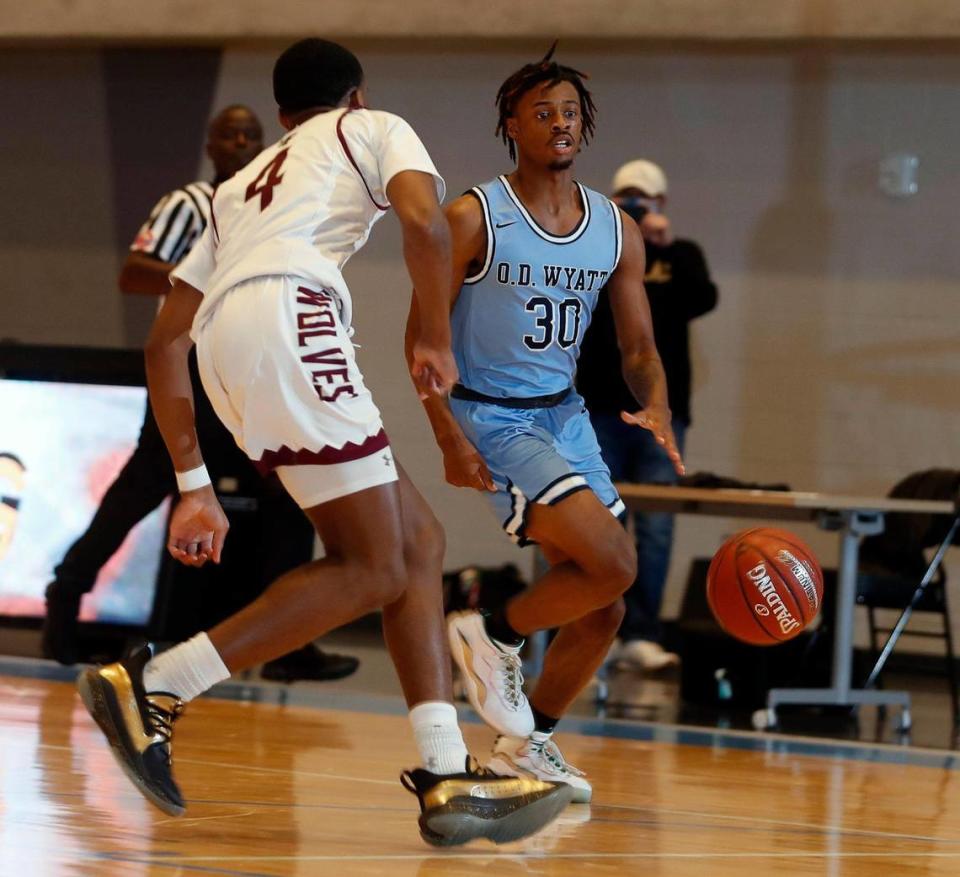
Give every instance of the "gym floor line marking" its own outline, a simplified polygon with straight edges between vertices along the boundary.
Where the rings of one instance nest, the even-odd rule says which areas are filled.
[[[298,767],[288,769],[264,767],[255,765],[241,765],[208,761],[200,759],[178,758],[176,764],[196,764],[250,772],[282,774],[287,776],[306,777],[371,784],[394,786],[399,786],[399,780],[382,780],[331,773],[304,770]]]
[[[199,798],[188,798],[186,802],[188,806],[195,806],[205,805],[238,807],[236,806],[254,807],[264,809],[285,809],[293,811],[300,810],[304,811],[319,810],[350,811],[386,813],[409,813],[410,809],[405,807],[377,805],[300,803],[238,800]],[[179,825],[183,820],[179,818],[175,820]]]
[[[236,862],[265,863],[299,862],[419,861],[427,859],[448,860],[452,859],[469,860],[587,860],[592,859],[615,860],[626,859],[647,860],[698,860],[783,859],[807,858],[821,860],[844,859],[949,859],[960,858],[960,852],[884,852],[820,851],[798,850],[793,851],[759,852],[589,852],[565,853],[534,851],[527,853],[494,852],[486,853],[401,854],[269,856],[174,856],[161,859],[148,856],[141,858],[120,858],[105,854],[87,857],[109,861],[128,861],[146,864],[180,864],[210,862]]]
[[[870,837],[883,837],[951,844],[958,843],[957,839],[930,837],[884,832],[874,832],[870,830],[766,818],[753,816],[712,813],[692,810],[595,803],[594,807],[638,813],[667,814],[709,820],[714,819],[740,822],[763,823],[772,827],[780,826],[805,829],[826,834],[837,834]],[[252,765],[236,765],[193,759],[179,758],[177,763],[198,764],[235,769],[247,772],[268,773],[303,776],[341,781],[394,786],[394,781],[363,778],[353,776],[264,767]],[[227,806],[289,807],[289,809],[343,809],[405,812],[405,808],[363,807],[315,804],[289,805],[271,802],[230,801],[215,799],[188,799],[188,804],[209,804]],[[38,744],[37,748],[72,751],[75,747],[50,744]]]
[[[158,825],[166,825],[175,824],[179,826],[183,826],[188,824],[216,820],[235,819],[244,818],[257,815],[257,809],[244,811],[239,813],[235,813],[195,817],[181,817],[173,819],[159,819],[153,824]]]
[[[117,855],[107,854],[96,861],[152,866],[154,868],[176,868],[179,875],[185,871],[195,873],[223,875],[230,877],[277,877],[263,872],[244,871],[197,865],[186,865],[173,861],[154,861],[133,857],[127,854]]]
[[[650,813],[648,818],[634,820],[609,818],[592,811],[588,822],[602,822],[624,825],[644,825],[655,824],[662,828],[688,829],[692,827],[721,828],[712,824],[710,820],[723,820],[735,822],[761,823],[762,827],[748,829],[755,834],[779,828],[794,829],[798,832],[819,836],[855,839],[860,838],[894,839],[913,842],[951,845],[960,844],[960,839],[823,825],[818,824],[665,808],[599,804],[593,803],[593,810],[625,811],[629,813]],[[242,806],[267,809],[354,811],[409,815],[410,809],[406,807],[388,807],[381,805],[362,806],[358,805],[236,801],[213,799],[192,798],[187,801],[188,806]],[[257,814],[257,810],[248,810],[241,813],[158,820],[157,825],[182,824],[189,822],[245,817]],[[661,814],[694,818],[702,821],[696,827],[684,822],[670,823],[658,818]],[[78,797],[59,792],[55,797]],[[141,797],[131,793],[126,796],[138,801]],[[732,827],[728,830],[745,830]]]
[[[829,835],[833,834],[868,837],[887,837],[899,839],[951,844],[957,843],[958,839],[929,837],[889,832],[874,832],[870,830],[766,818],[753,816],[711,813],[692,810],[609,804],[593,804],[596,809],[603,808],[637,813],[668,814],[707,820],[722,820],[740,822],[763,823],[771,827],[779,826],[803,829]],[[327,809],[332,806],[336,809],[367,810],[405,812],[405,808],[387,808],[345,807],[338,805],[307,804],[293,805],[269,802],[232,801],[213,799],[188,799],[188,804],[209,804],[225,806],[238,806],[287,807],[291,809]],[[291,776],[295,772],[277,768],[260,767],[253,765],[236,765],[193,759],[180,758],[177,763],[198,764],[235,769],[248,772],[264,772]],[[296,775],[332,780],[394,786],[394,781],[363,778],[346,775],[296,770]],[[38,748],[72,751],[74,747],[50,744],[38,744]],[[197,818],[212,819],[225,817],[214,816]]]
[[[367,778],[339,774],[309,771],[298,768],[292,769],[274,768],[248,764],[236,764],[217,762],[193,758],[177,757],[176,764],[195,764],[251,772],[281,774],[287,776],[302,776],[362,783],[394,786],[399,785],[399,781]],[[75,751],[76,747],[67,745],[38,743],[35,748],[71,752]]]

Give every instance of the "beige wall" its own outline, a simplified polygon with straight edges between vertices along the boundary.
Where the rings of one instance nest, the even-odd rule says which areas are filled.
[[[600,112],[598,137],[579,162],[580,179],[603,189],[620,160],[644,154],[664,164],[671,178],[671,211],[679,232],[702,243],[720,287],[720,307],[695,325],[695,424],[689,439],[688,466],[753,480],[790,482],[797,489],[883,494],[894,481],[917,468],[960,465],[958,292],[960,173],[958,169],[960,58],[934,50],[687,50],[630,52],[625,48],[564,46],[563,59],[589,72]],[[111,290],[116,255],[102,195],[111,173],[98,132],[101,106],[88,52],[6,64],[3,83],[30,81],[30,105],[5,87],[0,95],[15,160],[0,167],[0,185],[13,185],[19,199],[4,201],[0,333],[33,340],[123,343],[118,303]],[[449,527],[449,565],[518,559],[478,497],[443,486],[431,437],[403,372],[400,331],[409,297],[395,222],[388,217],[346,272],[355,296],[360,357],[401,457]],[[506,151],[493,137],[493,95],[501,79],[535,52],[496,42],[448,49],[358,43],[375,103],[408,117],[430,148],[454,195],[506,167]],[[271,114],[268,73],[275,50],[268,47],[226,51],[213,104],[242,99]],[[711,554],[723,536],[744,523],[687,518],[680,523],[667,612],[675,611],[689,556]],[[884,154],[912,151],[920,157],[920,193],[907,201],[890,200],[876,189],[876,166]],[[835,558],[835,537],[800,527],[830,564]],[[59,133],[49,163],[23,144],[39,142],[51,125]]]
[[[940,39],[960,36],[960,10],[955,3],[938,0],[676,0],[526,0],[459,0],[447,3],[413,0],[400,4],[390,0],[209,0],[202,3],[170,0],[32,0],[27,4],[4,0],[0,6],[0,39],[77,41],[130,39],[227,41],[241,39],[289,39],[316,32],[338,37],[424,38],[431,37],[504,38],[660,38],[714,40],[747,39]]]
[[[44,57],[32,52],[0,52],[0,106],[4,122],[0,127],[0,297],[0,338],[18,338],[35,342],[120,345],[122,341],[122,315],[115,296],[115,259],[113,248],[112,174],[106,122],[107,110],[98,54],[91,52],[51,53]]]

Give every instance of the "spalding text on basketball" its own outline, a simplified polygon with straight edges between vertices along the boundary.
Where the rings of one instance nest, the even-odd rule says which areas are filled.
[[[800,626],[800,621],[794,618],[778,593],[764,564],[762,562],[747,572],[747,575],[757,588],[758,592],[770,608],[778,622],[781,631],[786,635]]]

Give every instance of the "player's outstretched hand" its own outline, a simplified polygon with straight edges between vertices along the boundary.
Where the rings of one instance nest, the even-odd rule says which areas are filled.
[[[443,346],[434,346],[418,341],[413,348],[411,368],[411,375],[421,400],[434,396],[445,397],[449,394],[459,377],[454,357],[449,345]]]
[[[487,465],[475,448],[465,437],[461,436],[446,442],[441,442],[446,481],[453,486],[470,488],[495,492],[496,488]]]
[[[675,471],[682,477],[685,473],[685,468],[677,446],[671,424],[670,412],[663,409],[649,408],[633,413],[621,412],[621,418],[626,423],[639,426],[652,432],[656,440],[664,449],[673,464]]]
[[[223,545],[229,527],[229,523],[210,485],[203,488],[182,494],[172,515],[169,530],[168,549],[174,558],[189,566],[201,566],[209,560],[219,564]]]

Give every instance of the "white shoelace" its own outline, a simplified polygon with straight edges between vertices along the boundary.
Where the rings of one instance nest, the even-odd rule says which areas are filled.
[[[530,741],[528,745],[533,760],[538,761],[545,766],[546,772],[557,774],[575,776],[585,776],[584,772],[566,762],[556,743],[551,739],[543,742]]]
[[[518,654],[498,648],[501,663],[500,672],[503,677],[503,686],[504,694],[511,709],[516,711],[522,708],[526,702],[526,698],[522,690],[523,681],[522,670],[522,664]]]

